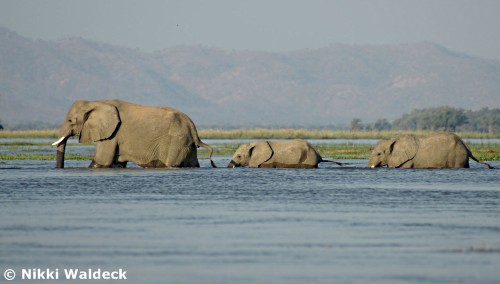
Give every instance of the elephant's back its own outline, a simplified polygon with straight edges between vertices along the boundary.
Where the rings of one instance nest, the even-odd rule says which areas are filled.
[[[287,163],[304,165],[308,165],[315,168],[321,159],[317,151],[313,148],[311,144],[304,140],[300,139],[291,140],[278,142],[276,143],[281,144],[280,147],[274,147],[276,153],[275,154],[279,156],[281,161]]]
[[[444,133],[439,133],[425,137],[420,141],[418,153],[415,160],[416,165],[424,165],[424,167],[451,168],[460,168],[468,166],[468,159],[469,153],[465,144],[462,139],[453,133],[449,133],[443,132]]]
[[[120,113],[122,121],[121,130],[118,134],[120,143],[123,147],[124,155],[132,157],[131,160],[140,160],[140,163],[148,165],[153,162],[167,166],[197,166],[198,162],[196,156],[196,142],[191,134],[190,121],[184,113],[175,110],[163,107],[152,107],[130,104],[126,104],[121,107]],[[143,153],[139,153],[135,149],[144,149]]]

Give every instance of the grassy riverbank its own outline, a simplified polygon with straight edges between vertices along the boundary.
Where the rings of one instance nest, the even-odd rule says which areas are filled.
[[[423,135],[427,132],[417,132],[375,131],[371,132],[359,131],[355,132],[349,131],[276,129],[226,130],[210,129],[208,130],[200,130],[199,134],[202,139],[291,139],[295,138],[310,139],[382,139],[396,136],[403,133],[409,133]],[[12,139],[16,138],[28,140],[18,142],[0,141],[0,160],[55,160],[55,149],[46,143],[30,142],[29,139],[57,139],[57,130],[38,130],[34,131],[0,131],[0,139]],[[373,145],[348,143],[338,144],[318,143],[314,145],[323,157],[333,159],[368,159]],[[500,144],[470,144],[469,146],[476,157],[481,160],[488,161],[500,160]],[[84,154],[73,154],[75,147],[86,146],[81,144],[69,143],[67,149],[67,160],[91,160],[93,148]],[[215,156],[225,156],[232,155],[239,145],[234,143],[222,143],[213,145]],[[483,139],[500,138],[499,135],[490,135],[479,133],[457,133],[461,138],[476,138]],[[209,153],[201,147],[199,153],[200,158],[204,158]]]
[[[45,143],[17,142],[0,142],[0,160],[55,160],[55,148],[51,147]],[[339,159],[368,159],[372,149],[373,145],[365,144],[354,144],[350,143],[338,144],[325,144],[319,143],[313,145],[324,158]],[[469,144],[470,149],[478,159],[486,161],[495,161],[500,160],[500,144]],[[88,150],[85,154],[75,154],[78,147],[86,146],[86,145],[70,143],[67,147],[66,159],[71,160],[91,160],[94,149],[92,145]],[[220,144],[212,144],[214,151],[214,156],[231,156],[235,151],[239,145],[235,143],[224,143]],[[208,154],[207,149],[199,148],[199,158],[205,158]]]
[[[373,146],[368,144],[354,144],[350,143],[340,144],[323,144],[319,143],[313,145],[324,158],[341,159],[368,159],[371,153]],[[500,160],[500,144],[472,144],[468,145],[476,158],[485,161],[496,161]],[[214,155],[232,155],[238,147],[240,145],[234,144],[221,144],[217,145],[212,145],[214,149]],[[209,152],[201,148],[199,149],[200,156],[207,155]]]
[[[407,134],[426,135],[424,134],[434,133],[430,131],[358,131],[336,130],[321,130],[299,129],[236,129],[232,130],[218,129],[205,129],[199,130],[199,136],[203,139],[292,139],[296,138],[305,139],[384,139],[396,136],[402,134]],[[460,132],[456,134],[463,138],[470,138],[485,139],[500,138],[500,134],[491,134],[475,132]]]
[[[13,139],[17,138],[24,139],[55,139],[59,138],[57,136],[58,130],[54,129],[50,130],[6,130],[0,131],[0,139]]]

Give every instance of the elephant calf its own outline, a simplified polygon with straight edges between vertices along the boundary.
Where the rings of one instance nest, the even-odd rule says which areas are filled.
[[[383,140],[376,145],[372,152],[367,165],[372,168],[386,166],[393,168],[469,168],[469,157],[477,162],[485,165],[489,168],[493,168],[488,164],[477,160],[462,140],[456,134],[444,132],[424,136],[406,135],[402,135],[396,138]]]
[[[297,140],[283,141],[260,141],[244,144],[237,149],[230,162],[227,168],[232,168],[241,166],[245,166],[257,168],[317,168],[320,162],[334,162],[334,161],[323,160],[319,153],[307,142],[303,140],[295,139]],[[340,163],[335,162],[340,165]]]

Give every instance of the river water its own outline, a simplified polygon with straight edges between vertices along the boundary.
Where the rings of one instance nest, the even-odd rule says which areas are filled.
[[[87,161],[67,161],[65,169],[55,169],[53,161],[0,161],[0,283],[13,272],[17,275],[13,283],[37,282],[22,279],[23,271],[34,269],[59,271],[59,277],[43,283],[66,283],[64,269],[125,271],[129,283],[500,283],[500,169],[489,170],[471,160],[471,169],[428,170],[366,169],[366,160],[340,160],[347,165],[341,167],[328,163],[321,164],[319,169],[306,170],[288,169],[211,169],[207,160],[200,160],[201,168],[161,170],[136,168],[89,170]],[[214,157],[217,165],[226,166],[231,157]],[[496,168],[500,168],[500,162],[491,162]],[[110,280],[92,281],[104,284]]]

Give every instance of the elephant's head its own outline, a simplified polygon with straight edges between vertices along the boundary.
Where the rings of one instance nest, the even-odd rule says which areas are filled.
[[[260,141],[241,145],[236,151],[231,160],[228,166],[228,168],[240,167],[241,166],[258,167],[262,164],[270,160],[274,153],[269,142],[265,141]]]
[[[66,143],[67,139],[72,136],[79,136],[79,143],[91,143],[111,138],[114,135],[120,124],[119,112],[115,106],[102,102],[76,101],[69,110],[63,122],[59,131],[59,137],[61,138],[51,145],[57,146],[57,168],[64,168],[64,158]]]
[[[402,135],[397,138],[393,139],[389,139],[380,141],[373,149],[370,157],[368,162],[368,166],[372,168],[379,167],[387,166],[395,168],[399,167],[408,161],[414,158],[416,154],[418,149],[418,145],[416,137],[409,135]]]

